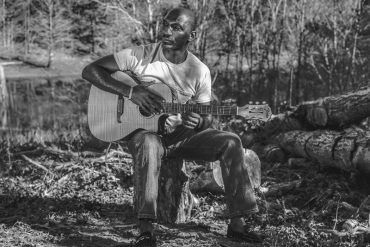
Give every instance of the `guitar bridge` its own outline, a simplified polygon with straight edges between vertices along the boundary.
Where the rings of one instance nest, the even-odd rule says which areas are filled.
[[[117,121],[118,123],[122,123],[121,120],[121,116],[123,115],[124,109],[124,99],[122,95],[120,95],[118,96],[117,109]]]

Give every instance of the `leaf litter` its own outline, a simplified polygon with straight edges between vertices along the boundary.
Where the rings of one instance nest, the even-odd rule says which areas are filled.
[[[1,149],[2,175],[0,179],[0,246],[8,247],[13,246],[92,246],[129,246],[137,234],[133,206],[133,173],[131,156],[121,147],[111,148],[107,154],[102,152],[87,150],[78,141],[65,139],[57,144],[32,141],[3,145]],[[303,161],[293,167],[291,161],[283,163],[272,163],[262,162],[262,188],[256,191],[260,212],[246,219],[250,227],[265,234],[266,238],[262,246],[370,246],[369,228],[370,224],[370,200],[368,188],[364,188],[360,175],[346,173],[331,169],[323,169],[313,162]],[[231,242],[226,238],[227,220],[224,215],[226,209],[223,194],[199,193],[195,194],[198,204],[192,211],[191,222],[175,225],[155,225],[159,246],[257,246],[252,244]]]

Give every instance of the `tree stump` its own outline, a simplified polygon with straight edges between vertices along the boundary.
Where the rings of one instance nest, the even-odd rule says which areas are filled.
[[[224,185],[222,175],[222,171],[219,160],[214,162],[206,162],[206,169],[203,171],[191,182],[190,187],[191,191],[195,192],[199,192],[204,191],[215,193],[224,193]],[[261,163],[257,154],[252,150],[244,149],[245,154],[244,159],[245,164],[248,170],[248,174],[253,188],[258,188],[261,184]]]
[[[162,162],[159,181],[159,186],[157,210],[158,221],[162,223],[183,223],[189,220],[191,216],[191,211],[193,207],[193,196],[190,190],[190,186],[193,191],[205,191],[217,193],[224,193],[224,186],[222,177],[222,173],[219,161],[211,162],[205,162],[206,169],[189,185],[190,181],[186,171],[186,166],[187,162],[180,159],[164,159]],[[252,185],[253,188],[258,188],[261,184],[261,163],[256,153],[251,150],[245,149],[245,162]]]
[[[162,162],[159,180],[159,188],[157,204],[157,213],[158,221],[162,223],[182,223],[186,222],[190,218],[193,205],[192,195],[189,189],[189,178],[186,172],[186,165],[184,160],[180,159],[164,159]]]

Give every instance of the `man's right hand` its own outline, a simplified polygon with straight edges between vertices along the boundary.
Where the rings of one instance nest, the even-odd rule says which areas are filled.
[[[162,104],[164,102],[164,98],[163,98],[146,87],[142,85],[137,85],[133,87],[133,89],[131,99],[131,101],[140,107],[144,112],[145,113],[149,115],[162,113],[163,109]]]

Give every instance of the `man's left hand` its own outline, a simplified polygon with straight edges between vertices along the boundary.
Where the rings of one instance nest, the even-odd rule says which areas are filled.
[[[195,129],[193,128],[199,127],[203,119],[202,118],[199,114],[192,112],[188,112],[181,114],[182,116],[182,122],[183,126],[190,129]]]

